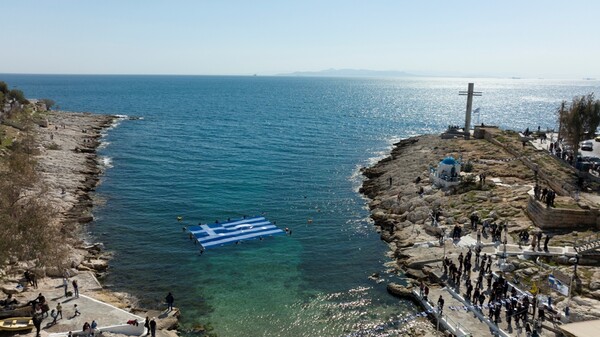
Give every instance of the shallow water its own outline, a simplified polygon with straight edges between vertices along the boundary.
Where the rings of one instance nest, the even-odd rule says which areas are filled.
[[[386,274],[387,250],[370,222],[365,200],[357,192],[361,182],[360,169],[386,154],[394,141],[407,136],[442,131],[449,124],[462,124],[466,97],[457,94],[466,88],[468,79],[352,79],[261,77],[127,76],[66,76],[0,75],[0,79],[25,91],[29,97],[52,97],[62,109],[144,117],[140,120],[121,120],[118,126],[108,131],[100,152],[107,167],[95,197],[103,202],[95,209],[95,222],[89,226],[89,233],[116,254],[105,282],[110,288],[140,296],[143,306],[161,306],[168,291],[172,291],[183,314],[182,321],[185,327],[208,323],[218,336],[343,336],[360,330],[369,336],[382,336],[391,331],[373,330],[374,326],[415,311],[414,305],[388,296],[384,285],[391,280],[401,281],[401,276]],[[474,107],[481,107],[482,116],[473,116],[473,121],[515,129],[555,127],[554,112],[562,100],[599,90],[598,81],[567,81],[475,79],[476,89],[484,93],[475,99]],[[281,227],[290,227],[294,234],[207,250],[202,256],[181,230],[182,225],[261,214]],[[376,271],[386,281],[378,285],[367,277]],[[183,216],[184,222],[177,223],[176,216]]]

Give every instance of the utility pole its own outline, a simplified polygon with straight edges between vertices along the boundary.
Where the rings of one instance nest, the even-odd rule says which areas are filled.
[[[467,101],[465,119],[465,125],[464,129],[465,135],[465,139],[469,139],[470,137],[470,130],[471,118],[472,106],[473,96],[482,96],[482,92],[475,92],[474,89],[474,83],[468,83],[468,90],[466,91],[459,91],[459,95],[466,95],[467,97]]]

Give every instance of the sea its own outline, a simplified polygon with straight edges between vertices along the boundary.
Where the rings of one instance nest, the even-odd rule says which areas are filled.
[[[181,329],[191,336],[200,327],[219,337],[292,336],[396,336],[417,324],[411,317],[420,310],[413,304],[387,294],[387,282],[406,283],[403,275],[394,271],[386,244],[382,242],[369,216],[367,201],[358,191],[363,179],[360,170],[387,156],[394,142],[407,137],[444,131],[448,125],[463,125],[467,97],[459,95],[471,81],[482,95],[474,98],[473,105],[480,112],[472,116],[473,125],[483,123],[513,130],[556,129],[556,111],[563,100],[600,91],[600,81],[588,80],[506,79],[490,78],[331,78],[243,76],[169,76],[31,75],[3,74],[0,80],[25,92],[27,97],[54,99],[59,110],[118,115],[122,117],[105,132],[99,152],[104,171],[95,195],[94,221],[85,227],[91,241],[102,242],[113,257],[108,274],[101,280],[108,289],[130,293],[139,299],[141,307],[165,309],[165,295],[172,291],[181,314]],[[281,228],[291,228],[293,235],[270,237],[207,250],[203,254],[183,230],[184,226],[246,216],[262,215]]]

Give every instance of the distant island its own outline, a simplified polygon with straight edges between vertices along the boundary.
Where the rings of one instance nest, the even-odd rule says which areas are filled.
[[[290,73],[277,74],[277,76],[295,76],[318,77],[405,77],[418,76],[416,75],[400,71],[389,70],[389,71],[374,70],[360,69],[334,69],[329,69],[318,71],[302,71]]]

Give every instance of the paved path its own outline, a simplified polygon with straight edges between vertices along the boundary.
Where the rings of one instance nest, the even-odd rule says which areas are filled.
[[[443,312],[442,311],[443,320],[461,336],[487,336],[494,335],[489,326],[472,312],[467,312],[463,310],[452,310],[451,307],[463,307],[464,305],[455,295],[454,297],[449,288],[445,287],[443,288],[434,288],[430,290],[429,297],[430,305],[437,308],[437,302],[440,296],[442,296],[445,302]]]
[[[58,318],[56,324],[51,324],[53,318],[49,317],[44,318],[42,325],[42,335],[59,336],[69,332],[81,331],[85,322],[91,323],[95,319],[99,329],[102,330],[107,328],[126,324],[130,320],[136,320],[141,321],[140,328],[136,329],[131,329],[131,334],[135,335],[139,335],[143,334],[143,322],[144,318],[104,302],[95,299],[94,296],[100,296],[101,286],[91,273],[81,273],[73,278],[78,280],[80,291],[80,297],[64,297],[64,289],[62,286],[62,280],[58,279],[45,278],[39,281],[38,288],[34,289],[30,287],[18,296],[19,302],[25,302],[35,299],[39,293],[43,294],[51,309],[55,309],[58,303],[62,304],[63,319]],[[81,314],[74,317],[74,307],[76,303]],[[29,336],[35,336],[35,328],[31,333],[27,334]],[[71,282],[68,289],[72,291]]]

